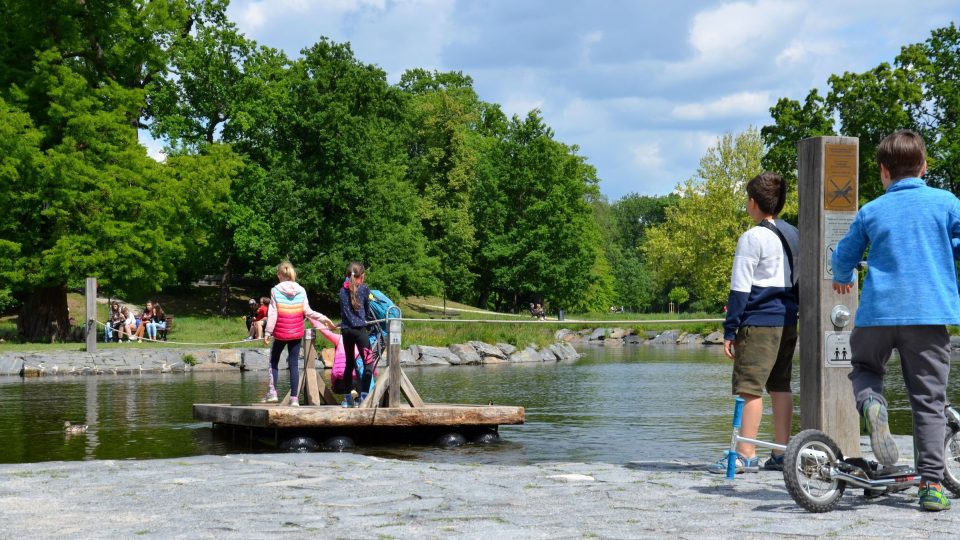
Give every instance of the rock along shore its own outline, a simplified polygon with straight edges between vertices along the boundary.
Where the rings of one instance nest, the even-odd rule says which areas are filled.
[[[159,373],[223,370],[266,370],[269,365],[269,349],[189,349],[158,346],[158,348],[130,348],[114,347],[91,353],[76,351],[32,352],[18,352],[0,353],[0,375],[28,377],[54,375],[73,375]],[[444,347],[414,346],[401,350],[400,361],[403,366],[468,365],[538,362],[552,362],[576,360],[581,356],[570,343],[561,342],[539,349],[532,345],[522,349],[503,343],[493,345],[475,341]],[[328,368],[332,366],[334,353],[332,348],[321,350],[323,365]],[[285,353],[281,358],[281,365],[286,365]]]
[[[780,472],[739,475],[734,482],[703,471],[703,463],[656,462],[604,463],[542,463],[529,465],[459,464],[384,459],[352,454],[259,454],[197,457],[140,461],[114,460],[0,465],[0,506],[3,518],[3,538],[258,538],[283,537],[432,539],[437,538],[672,538],[695,539],[840,538],[844,539],[956,537],[960,526],[960,508],[933,514],[918,510],[915,490],[867,501],[860,490],[847,490],[837,510],[824,514],[809,514],[796,505],[786,491]],[[911,456],[909,437],[904,438],[902,455]]]

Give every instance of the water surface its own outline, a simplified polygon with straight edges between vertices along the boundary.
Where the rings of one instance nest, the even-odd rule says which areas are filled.
[[[545,461],[575,461],[621,463],[633,460],[660,460],[707,461],[716,459],[729,443],[733,399],[730,395],[730,361],[724,358],[719,347],[598,347],[583,348],[586,357],[572,363],[407,368],[406,373],[427,402],[520,405],[526,407],[526,425],[501,427],[502,444],[485,447],[470,445],[454,450],[402,444],[361,448],[356,452],[397,458],[518,464]],[[0,378],[0,463],[18,463],[56,460],[141,459],[273,450],[224,436],[223,431],[192,419],[192,403],[255,402],[266,389],[266,372],[233,372],[118,376],[63,376],[32,379]],[[893,432],[907,435],[912,427],[898,361],[890,362],[887,385]],[[86,435],[66,436],[63,427],[64,420],[90,425]],[[769,422],[765,422],[759,437],[772,439]],[[960,387],[951,380],[949,395],[956,398]],[[281,372],[281,393],[290,379]],[[799,372],[795,366],[794,389],[798,390]],[[799,429],[799,416],[795,416],[794,429]]]

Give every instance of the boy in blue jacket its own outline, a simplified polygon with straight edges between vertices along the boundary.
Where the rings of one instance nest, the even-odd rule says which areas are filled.
[[[899,351],[904,379],[913,413],[914,439],[917,449],[917,469],[921,476],[919,499],[921,508],[932,511],[946,510],[951,506],[941,487],[944,470],[944,454],[946,385],[950,367],[950,343],[946,325],[960,324],[956,260],[953,244],[960,235],[960,202],[952,193],[927,186],[921,178],[926,171],[925,143],[917,133],[906,130],[890,134],[879,144],[877,152],[881,179],[886,193],[860,208],[846,236],[838,243],[832,258],[834,291],[844,295],[852,290],[853,270],[869,247],[868,268],[851,337],[852,371],[850,375],[857,407],[869,430],[872,449],[879,462],[885,466],[894,465],[900,456],[888,426],[887,404],[882,395],[885,366],[894,348]]]

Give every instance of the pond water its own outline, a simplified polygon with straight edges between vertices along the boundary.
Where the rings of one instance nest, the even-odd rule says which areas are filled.
[[[358,453],[406,459],[515,464],[546,461],[572,461],[620,463],[635,460],[711,461],[729,445],[733,400],[729,392],[731,366],[719,347],[624,347],[583,347],[584,358],[572,363],[409,368],[405,371],[426,402],[517,404],[526,407],[526,425],[501,427],[502,444],[444,449],[428,446],[393,445],[357,448]],[[233,441],[222,432],[192,419],[192,403],[255,402],[265,390],[266,372],[225,372],[159,375],[22,378],[0,378],[0,463],[20,463],[56,460],[141,459],[274,450]],[[898,362],[890,362],[887,385],[892,431],[899,434],[911,433],[911,419]],[[86,435],[65,436],[63,421],[89,424]],[[957,398],[960,385],[952,378],[948,395]],[[770,440],[769,422],[765,422],[759,438]],[[290,379],[281,372],[281,393]],[[800,376],[795,366],[794,391]],[[799,416],[795,416],[794,429],[799,429]]]

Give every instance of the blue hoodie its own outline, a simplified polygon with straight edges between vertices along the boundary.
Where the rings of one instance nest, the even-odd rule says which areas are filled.
[[[869,246],[868,268],[855,321],[856,326],[949,325],[960,324],[960,299],[958,293],[955,245],[960,241],[960,201],[952,194],[943,190],[929,187],[919,178],[906,178],[891,184],[885,194],[863,206],[858,212],[845,237],[838,243],[832,258],[834,282],[845,284],[853,282],[853,271]]]

